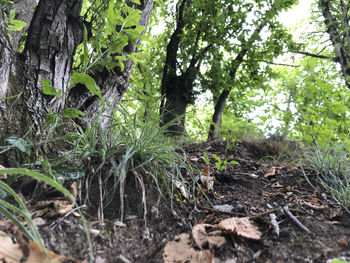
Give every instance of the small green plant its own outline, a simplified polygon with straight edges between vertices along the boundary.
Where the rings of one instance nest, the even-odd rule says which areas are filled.
[[[233,160],[232,159],[229,163],[227,160],[223,160],[218,156],[216,154],[212,154],[212,155],[215,159],[216,160],[215,165],[217,170],[221,171],[225,169],[228,165],[235,165],[240,164],[237,161]]]
[[[344,144],[335,144],[331,146],[329,144],[323,148],[317,146],[314,150],[306,154],[306,159],[319,173],[317,177],[317,181],[321,184],[322,187],[329,191],[337,202],[350,214],[350,171],[349,169],[350,165],[349,154]]]
[[[210,165],[210,161],[208,156],[206,152],[203,152],[203,154],[205,161],[206,165]]]
[[[216,161],[215,162],[215,166],[217,170],[221,171],[225,169],[228,165],[236,165],[240,163],[236,162],[238,161],[232,160],[228,162],[227,160],[223,160],[218,156],[216,154],[212,154]],[[206,165],[210,165],[210,160],[207,153],[205,152],[203,152],[203,154],[205,161]]]

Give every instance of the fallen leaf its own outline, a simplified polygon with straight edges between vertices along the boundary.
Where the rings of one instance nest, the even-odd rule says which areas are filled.
[[[198,157],[194,156],[189,156],[188,159],[189,161],[194,162],[198,162],[199,161]]]
[[[224,237],[222,235],[221,237],[222,231],[217,231],[207,232],[207,230],[215,230],[214,226],[209,224],[197,224],[193,227],[192,232],[192,236],[194,241],[198,248],[203,249],[218,247],[221,247],[226,242]]]
[[[210,168],[208,164],[202,171],[202,172],[205,176],[209,176],[210,174]]]
[[[14,243],[11,237],[4,232],[0,231],[0,257],[2,262],[11,263],[52,263],[63,262],[82,263],[82,261],[79,261],[72,258],[61,257],[61,256],[49,250],[46,250],[47,254],[45,254],[41,247],[37,243],[33,241],[29,241],[29,243],[20,245],[19,243]],[[23,250],[26,250],[26,253],[28,253],[28,257],[23,260],[23,256],[24,254]]]
[[[7,174],[6,173],[4,174],[0,174],[0,179],[4,179],[3,180],[7,179]],[[0,165],[0,170],[5,169],[6,169],[4,166]]]
[[[186,233],[183,233],[177,236],[176,236],[174,241],[168,242],[164,248],[163,253],[163,262],[166,263],[182,262],[199,263],[214,263],[214,251],[208,250],[196,250],[191,246],[191,242],[190,235]]]
[[[250,218],[245,217],[241,218],[234,217],[226,219],[225,219],[221,221],[218,225],[219,228],[226,231],[237,235],[243,237],[256,240],[259,240],[262,234],[258,229],[258,228],[251,223],[249,219]]]
[[[64,197],[62,198],[58,197],[58,198],[49,199],[49,200],[38,201],[35,206],[34,210],[32,213],[32,217],[43,217],[52,218],[64,215],[71,211],[74,207],[74,203],[69,199]],[[78,193],[78,182],[73,182],[70,187],[70,192],[74,198],[75,199]]]
[[[343,214],[343,211],[339,210],[330,210],[328,214],[328,218],[332,220],[339,217],[343,216],[344,212]]]
[[[279,182],[278,181],[274,183],[271,185],[271,187],[276,188],[281,188],[284,186]]]
[[[201,175],[200,178],[200,179],[202,183],[208,191],[213,191],[214,181],[215,181],[215,177],[205,176]]]
[[[183,197],[187,199],[190,199],[191,197],[184,185],[180,181],[176,180],[175,179],[175,183],[174,183],[176,188],[180,191]]]
[[[31,216],[36,217],[44,217],[51,218],[64,215],[73,209],[74,205],[70,200],[62,199],[52,199],[54,200],[50,200],[38,201],[35,207],[34,213],[33,211]]]
[[[274,176],[275,176],[276,172],[276,167],[272,167],[268,169],[264,175],[264,178],[268,178]]]
[[[346,248],[348,243],[347,238],[348,237],[344,236],[338,241],[338,246],[343,249],[344,249]]]

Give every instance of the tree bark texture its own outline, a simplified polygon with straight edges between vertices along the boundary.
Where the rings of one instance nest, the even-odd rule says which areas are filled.
[[[343,0],[339,0],[340,6],[338,6],[338,1],[336,1],[336,14],[330,5],[332,5],[331,1],[327,0],[320,0],[319,3],[324,18],[324,22],[335,52],[336,57],[336,61],[340,64],[343,76],[344,76],[347,87],[350,88],[350,43],[349,20],[349,16],[348,16],[350,5],[349,1],[346,1],[346,4]]]
[[[7,6],[5,10],[0,10],[0,17],[5,12],[9,13],[9,9],[16,9],[16,19],[26,22],[27,26],[22,32],[8,31],[4,26],[0,25],[0,77],[2,81],[0,85],[0,145],[6,145],[5,139],[13,135],[20,137],[26,134],[30,140],[34,141],[42,136],[44,122],[50,108],[54,113],[67,107],[79,108],[86,112],[87,117],[92,118],[97,115],[101,105],[86,89],[75,89],[68,93],[69,84],[72,72],[73,57],[77,47],[82,42],[84,29],[82,20],[80,16],[83,0],[39,0],[15,0],[14,4]],[[114,106],[120,101],[128,86],[128,80],[131,73],[133,62],[127,61],[123,72],[115,70],[115,75],[105,69],[102,73],[94,75],[106,102]],[[61,90],[64,97],[60,101],[56,101],[56,96],[45,95],[42,91],[43,87],[40,81],[49,79],[56,91]],[[154,3],[146,0],[136,7],[142,9],[141,25],[147,25]],[[18,51],[23,31],[27,31],[23,52]],[[136,45],[129,43],[128,48],[129,53],[136,51]],[[14,160],[2,160],[0,155],[0,162],[12,164]],[[12,34],[12,38],[8,38],[8,34]],[[8,157],[13,159],[17,157]]]

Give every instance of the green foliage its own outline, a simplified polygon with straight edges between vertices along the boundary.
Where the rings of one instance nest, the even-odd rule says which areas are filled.
[[[335,143],[334,145],[328,144],[325,148],[316,147],[310,152],[306,154],[306,159],[319,173],[317,176],[317,180],[321,185],[325,189],[329,191],[337,202],[350,214],[350,174],[349,165],[350,167],[349,153],[344,144]]]
[[[87,160],[94,160],[93,176],[97,175],[106,167],[110,167],[106,180],[111,177],[114,182],[112,186],[107,186],[108,195],[105,201],[105,206],[112,200],[118,188],[123,200],[124,184],[127,176],[134,176],[144,190],[143,180],[143,176],[150,177],[157,187],[160,194],[166,196],[174,197],[174,186],[175,182],[180,182],[187,187],[187,183],[181,172],[181,167],[191,171],[191,167],[175,152],[175,145],[168,140],[163,134],[165,127],[159,128],[157,124],[148,116],[144,119],[142,115],[138,111],[132,115],[121,108],[110,117],[110,126],[103,128],[100,123],[102,115],[94,121],[91,126],[84,131],[78,127],[78,132],[71,143],[75,146],[68,159],[73,159],[77,163],[85,164]],[[143,121],[139,122],[139,117],[142,117]],[[121,207],[121,215],[123,215],[123,207]]]
[[[203,152],[203,157],[204,155],[206,165],[210,165],[210,161],[208,156],[206,152]]]
[[[99,72],[105,67],[109,72],[114,73],[119,68],[120,72],[124,70],[124,62],[130,59],[138,61],[138,54],[131,54],[132,50],[128,51],[127,46],[131,44],[137,45],[137,40],[142,38],[142,33],[145,28],[139,25],[141,15],[141,11],[128,5],[125,0],[99,1],[84,1],[82,13],[90,27],[85,26],[83,43],[78,47],[75,58],[76,69],[80,72],[88,73],[92,72]],[[82,76],[86,81],[91,82],[91,81]],[[95,87],[90,88],[95,90]],[[136,1],[135,4],[140,1]]]
[[[217,170],[221,171],[225,169],[228,165],[235,165],[240,164],[236,161],[232,160],[229,162],[227,160],[223,160],[218,156],[216,154],[212,154],[212,155],[215,159],[216,160],[215,165]]]
[[[9,203],[4,200],[0,200],[0,212],[9,218],[13,223],[17,225],[28,238],[37,242],[42,248],[45,251],[44,245],[42,240],[40,234],[37,229],[31,218],[30,214],[22,200],[15,192],[15,191],[4,182],[0,181],[0,189],[5,191],[14,198],[17,203],[19,208]],[[64,188],[60,182],[49,177],[31,170],[25,169],[15,168],[10,169],[1,169],[0,174],[4,174],[25,175],[30,177],[41,181],[53,187],[61,192],[71,200],[76,205],[75,199],[68,190]],[[78,209],[84,228],[87,238],[88,242],[90,259],[93,261],[94,256],[93,255],[92,245],[89,233],[84,216],[80,210]],[[14,214],[15,213],[19,215],[19,216],[24,218],[28,225],[29,230]],[[12,210],[11,213],[8,209]]]

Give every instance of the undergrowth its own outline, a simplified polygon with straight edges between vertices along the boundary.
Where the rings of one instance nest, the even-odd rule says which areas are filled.
[[[344,144],[337,143],[333,145],[328,144],[328,145],[322,148],[317,146],[311,151],[306,154],[306,159],[311,165],[314,169],[318,171],[317,180],[323,188],[330,192],[335,200],[350,214],[350,168],[349,170],[350,165],[349,154]]]
[[[74,199],[63,185],[68,182],[82,180],[82,185],[86,185],[85,192],[86,198],[80,202],[88,201],[93,184],[97,182],[99,195],[98,214],[102,226],[104,218],[104,210],[119,192],[120,202],[120,217],[122,222],[124,216],[125,184],[128,177],[133,177],[140,187],[144,218],[146,225],[147,204],[146,189],[148,189],[147,183],[153,182],[159,193],[158,202],[161,197],[170,198],[171,209],[175,200],[185,201],[178,196],[193,197],[191,186],[187,181],[187,176],[192,174],[192,169],[183,156],[175,152],[176,147],[172,140],[163,135],[167,126],[160,127],[153,116],[144,116],[140,118],[141,113],[131,114],[121,107],[108,116],[100,115],[85,129],[78,125],[72,120],[68,121],[70,131],[61,136],[50,138],[46,137],[40,141],[35,143],[25,138],[10,137],[9,145],[1,147],[3,155],[10,150],[16,149],[29,157],[27,163],[18,168],[1,170],[0,173],[17,174],[17,179],[27,177],[41,181],[54,187],[68,197],[75,203]],[[4,199],[0,202],[0,211],[19,227],[28,238],[36,241],[43,246],[40,235],[32,221],[31,216],[25,205],[11,187],[11,181],[9,177],[8,184],[0,181],[1,195],[11,196],[18,203],[14,205]],[[63,145],[70,147],[64,151],[60,150],[53,155],[42,155],[35,149],[49,144],[54,145]],[[62,126],[67,127],[67,119],[54,115],[56,121],[50,122],[47,128],[51,137],[55,134],[55,130],[62,130]],[[92,245],[89,240],[90,252],[90,259],[93,260]],[[28,228],[21,222],[20,218],[24,218],[27,222]],[[87,225],[82,215],[83,224]],[[102,123],[108,123],[104,127]]]

